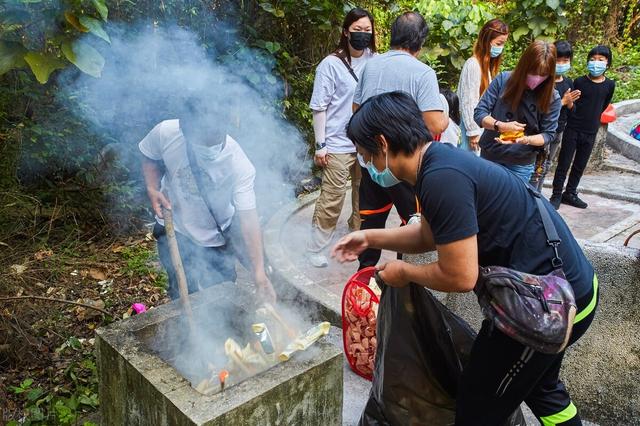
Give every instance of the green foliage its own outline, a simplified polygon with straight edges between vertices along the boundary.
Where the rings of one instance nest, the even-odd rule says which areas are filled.
[[[109,37],[102,25],[102,21],[106,21],[108,14],[108,8],[104,0],[93,0],[89,2],[85,0],[8,0],[0,5],[0,53],[4,53],[0,62],[0,76],[11,69],[28,67],[39,83],[45,84],[54,71],[73,63],[81,71],[98,78],[104,65],[104,60],[97,50],[89,44],[102,40],[110,44]],[[85,33],[93,34],[94,39],[86,38]]]
[[[17,395],[21,395],[24,402],[23,418],[20,422],[14,421],[9,422],[7,426],[42,426],[47,425],[66,426],[79,424],[79,418],[83,413],[95,410],[99,404],[97,390],[98,382],[96,365],[92,351],[83,349],[82,343],[77,339],[72,337],[55,352],[73,351],[81,353],[83,357],[80,362],[74,362],[66,368],[63,374],[71,379],[72,388],[58,388],[51,392],[47,392],[42,388],[34,384],[34,380],[30,378],[25,379],[18,385],[9,387],[10,391]],[[83,426],[97,426],[90,422],[84,422]]]
[[[426,57],[430,63],[437,61],[445,72],[456,73],[461,69],[466,59],[471,56],[474,43],[480,29],[485,22],[493,17],[493,11],[490,3],[484,2],[476,2],[472,0],[421,0],[416,3],[416,9],[427,18],[431,27],[426,46]],[[446,75],[442,77],[447,79]]]
[[[514,0],[507,3],[504,15],[505,22],[509,24],[512,39],[516,42],[522,40],[526,44],[535,39],[545,39],[553,41],[561,30],[566,29],[569,23],[564,8],[565,0]]]
[[[144,245],[134,245],[136,246],[124,247],[120,253],[122,257],[126,262],[126,267],[122,271],[127,277],[150,277],[156,286],[163,288],[168,288],[168,278],[165,271],[158,272],[157,267],[158,258],[157,253],[154,249],[149,248]]]

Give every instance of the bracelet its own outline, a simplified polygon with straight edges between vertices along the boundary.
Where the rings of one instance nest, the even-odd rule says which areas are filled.
[[[316,142],[315,146],[316,150],[317,151],[325,148],[326,147],[326,143],[322,142],[323,143]]]
[[[498,123],[500,122],[497,120],[496,119],[493,126],[495,131],[498,132],[499,132]]]

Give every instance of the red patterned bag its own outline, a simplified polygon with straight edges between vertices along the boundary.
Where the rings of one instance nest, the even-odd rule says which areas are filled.
[[[344,351],[350,366],[355,373],[366,379],[371,381],[374,368],[377,344],[376,335],[377,315],[381,291],[373,279],[376,267],[368,267],[359,271],[350,278],[344,289],[342,299],[342,322]]]

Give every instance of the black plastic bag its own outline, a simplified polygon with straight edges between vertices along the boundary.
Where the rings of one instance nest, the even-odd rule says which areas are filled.
[[[432,426],[453,425],[455,418],[455,398],[462,370],[468,359],[476,334],[466,322],[437,300],[431,292],[415,284],[402,288],[384,286],[378,310],[376,363],[371,393],[360,420],[359,425],[428,425]],[[526,425],[523,415],[519,409],[501,426]]]

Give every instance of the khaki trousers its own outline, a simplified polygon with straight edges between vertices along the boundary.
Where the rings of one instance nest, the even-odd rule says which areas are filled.
[[[308,245],[308,251],[316,253],[325,249],[331,242],[343,206],[348,184],[349,176],[351,178],[352,212],[348,221],[349,229],[354,230],[360,229],[359,202],[359,188],[361,176],[361,170],[355,154],[334,154],[328,153],[328,164],[323,170],[323,174],[319,197],[316,202],[312,222],[311,240]]]

